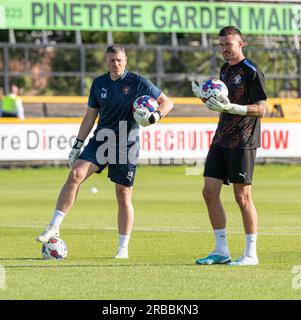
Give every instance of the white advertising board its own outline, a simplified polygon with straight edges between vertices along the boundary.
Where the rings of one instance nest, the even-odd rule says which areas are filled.
[[[79,123],[45,123],[41,124],[29,123],[17,124],[0,124],[0,161],[11,160],[62,160],[67,159],[72,144],[78,132],[79,127]],[[159,124],[140,129],[140,159],[201,159],[205,158],[216,128],[216,123],[163,123]],[[262,123],[262,146],[258,151],[257,157],[279,157],[283,158],[296,157],[301,157],[301,123],[278,123]]]

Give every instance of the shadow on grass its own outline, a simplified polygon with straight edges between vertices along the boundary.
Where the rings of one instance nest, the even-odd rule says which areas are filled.
[[[106,264],[98,263],[100,264],[72,264],[72,259],[46,260],[42,258],[0,258],[0,265],[2,261],[17,261],[15,262],[24,261],[36,261],[41,263],[35,265],[29,264],[27,265],[23,264],[7,265],[3,264],[3,267],[8,268],[6,269],[13,268],[110,268],[115,267],[113,268],[126,267],[178,267],[176,266],[186,267],[197,266],[193,263],[184,263],[164,264],[156,263],[158,264],[152,263],[140,263],[138,262],[133,264],[129,261],[123,261],[117,260],[112,257],[101,257],[97,258],[102,262],[107,261],[114,261],[114,263]]]

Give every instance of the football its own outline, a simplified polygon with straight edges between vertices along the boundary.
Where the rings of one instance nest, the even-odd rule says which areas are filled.
[[[204,81],[201,86],[200,91],[201,98],[204,103],[211,97],[213,97],[217,100],[221,102],[223,102],[224,101],[219,99],[222,97],[228,97],[228,89],[224,82],[218,79],[211,79]]]
[[[147,95],[144,95],[139,97],[134,101],[132,109],[133,113],[133,115],[137,123],[141,125],[145,125],[144,124],[145,119],[148,119],[151,114],[157,110],[158,106],[158,104],[156,100],[152,97]]]
[[[47,243],[43,243],[42,248],[42,254],[43,258],[47,260],[52,259],[62,259],[66,257],[68,252],[67,246],[65,242],[62,239],[58,238],[51,238]]]

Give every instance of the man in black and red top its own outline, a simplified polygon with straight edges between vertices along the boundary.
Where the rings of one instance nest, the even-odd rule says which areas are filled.
[[[260,147],[260,118],[264,116],[266,109],[266,96],[264,86],[264,76],[257,66],[245,57],[242,51],[243,41],[240,30],[232,25],[219,30],[219,43],[223,57],[226,62],[222,67],[220,73],[220,78],[226,85],[229,92],[228,97],[224,97],[221,102],[212,97],[206,102],[206,106],[212,110],[220,112],[219,123],[211,146],[206,159],[204,174],[205,180],[203,194],[207,207],[216,242],[215,250],[206,257],[198,259],[196,263],[202,265],[227,263],[231,265],[254,265],[259,263],[256,250],[257,226],[257,215],[255,206],[252,199],[251,188],[253,172],[257,148]],[[244,227],[246,235],[246,247],[243,255],[234,262],[231,262],[230,254],[227,243],[226,232],[226,215],[220,197],[220,193],[223,183],[228,184],[232,182],[236,201],[242,214]],[[192,86],[193,92],[199,97],[203,99],[199,83],[193,82]]]

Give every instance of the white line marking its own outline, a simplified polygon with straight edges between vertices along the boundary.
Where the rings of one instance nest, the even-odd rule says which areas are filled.
[[[144,227],[136,227],[133,231],[148,232],[169,232],[192,233],[212,233],[212,230],[208,228],[192,227],[148,227],[150,228]],[[258,234],[261,235],[273,235],[278,236],[282,235],[291,236],[301,236],[301,232],[276,232],[260,231],[260,230],[265,229],[285,229],[292,230],[301,229],[301,226],[275,226],[273,227],[261,227],[259,231]],[[69,225],[62,229],[85,230],[108,231],[116,231],[118,227],[101,227],[89,226],[73,225]],[[45,228],[45,225],[40,225],[6,224],[0,224],[0,227],[13,228],[26,228],[41,229]],[[240,227],[227,228],[227,234],[244,234],[244,232]]]

